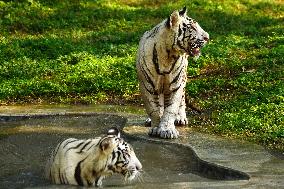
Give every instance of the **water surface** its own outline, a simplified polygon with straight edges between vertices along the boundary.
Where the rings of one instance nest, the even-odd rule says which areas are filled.
[[[1,170],[0,175],[0,189],[28,188],[74,188],[74,186],[51,185],[44,177],[44,170],[45,164],[51,152],[59,142],[69,137],[82,138],[90,138],[102,135],[109,128],[114,126],[121,127],[125,125],[126,119],[119,116],[106,114],[78,115],[73,115],[66,116],[62,115],[38,116],[21,116],[17,118],[7,119],[2,119],[0,130],[0,148],[1,152],[0,157],[0,166]],[[121,177],[117,175],[108,178],[103,181],[104,187],[137,188],[141,188],[145,183],[150,184],[156,188],[163,188],[161,184],[171,183],[198,182],[209,182],[222,179],[223,172],[212,172],[213,168],[201,161],[191,149],[167,144],[158,144],[127,138],[125,139],[133,145],[135,151],[143,166],[143,183],[138,183],[124,184]],[[228,175],[232,174],[229,171]]]

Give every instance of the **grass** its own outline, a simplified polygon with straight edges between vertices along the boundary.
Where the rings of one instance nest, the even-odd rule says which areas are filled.
[[[210,35],[211,41],[203,50],[202,56],[195,62],[190,60],[188,71],[189,79],[186,89],[190,106],[193,105],[199,109],[200,114],[190,115],[190,126],[200,130],[232,137],[243,138],[273,148],[284,151],[284,44],[283,28],[284,18],[284,3],[279,0],[236,0],[216,1],[198,0],[170,1],[158,0],[154,1],[140,0],[80,0],[62,0],[58,1],[44,0],[19,0],[15,1],[0,1],[0,103],[5,104],[29,102],[84,103],[99,103],[103,102],[120,103],[136,103],[140,101],[135,68],[135,58],[139,40],[142,34],[167,17],[174,10],[187,6],[189,16],[194,17]]]

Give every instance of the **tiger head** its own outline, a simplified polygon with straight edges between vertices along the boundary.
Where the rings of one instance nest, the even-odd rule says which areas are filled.
[[[198,58],[200,55],[200,49],[208,42],[209,38],[209,34],[203,30],[197,22],[193,19],[188,17],[187,14],[187,10],[185,6],[182,10],[178,11],[174,11],[166,21],[166,25],[170,30],[174,31],[174,36],[173,47],[177,50],[187,54],[193,57]]]
[[[130,181],[139,176],[142,169],[142,166],[140,162],[136,156],[134,151],[131,145],[125,141],[120,137],[120,133],[117,128],[112,128],[108,130],[108,136],[102,139],[101,140],[99,145],[102,152],[106,154],[107,155],[109,164],[108,163],[107,169],[113,173],[119,173],[125,176],[125,180]]]

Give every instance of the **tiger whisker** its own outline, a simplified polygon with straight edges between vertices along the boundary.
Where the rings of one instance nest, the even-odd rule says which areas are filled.
[[[136,177],[136,178],[140,183],[144,183],[144,181],[142,173],[139,172]]]

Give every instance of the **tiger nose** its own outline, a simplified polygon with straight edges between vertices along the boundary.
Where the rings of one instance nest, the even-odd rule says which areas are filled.
[[[207,42],[209,41],[209,34],[207,33],[203,36],[203,40]]]
[[[142,170],[142,165],[139,161],[136,165],[136,170]]]

